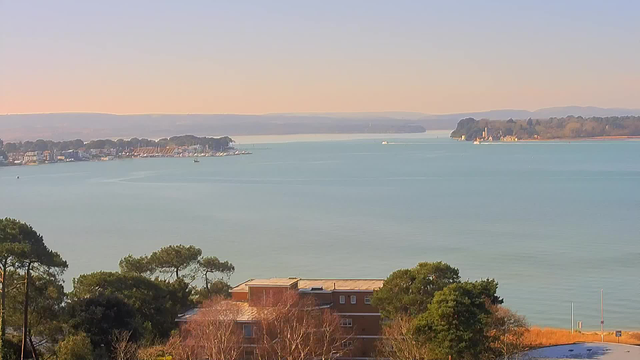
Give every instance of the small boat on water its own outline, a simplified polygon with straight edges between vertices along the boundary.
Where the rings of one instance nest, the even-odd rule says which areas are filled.
[[[389,143],[387,141],[383,141],[382,143],[383,145],[387,145]]]
[[[482,143],[478,140],[476,140],[472,143],[475,144],[480,144]]]
[[[198,158],[194,158],[193,162],[195,163],[199,163],[200,162]]]

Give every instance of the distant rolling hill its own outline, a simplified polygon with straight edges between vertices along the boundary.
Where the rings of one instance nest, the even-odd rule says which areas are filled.
[[[607,116],[640,115],[640,109],[613,109],[572,106],[540,109],[535,111],[511,109],[480,112],[435,115],[415,112],[289,113],[257,115],[221,114],[158,114],[120,115],[96,113],[9,114],[0,116],[0,139],[7,141],[44,139],[61,140],[80,138],[87,140],[102,138],[124,138],[137,137],[158,138],[183,134],[192,134],[202,136],[278,135],[283,134],[358,133],[413,133],[431,130],[453,130],[460,119],[470,117],[478,119],[505,120],[510,118],[519,119],[546,119],[550,117],[561,117],[569,115],[582,116]]]

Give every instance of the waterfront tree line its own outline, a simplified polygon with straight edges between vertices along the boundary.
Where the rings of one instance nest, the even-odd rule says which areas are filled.
[[[451,134],[451,138],[460,138],[464,136],[466,141],[472,141],[483,136],[483,131],[488,130],[488,136],[492,136],[495,141],[503,137],[515,137],[520,140],[537,139],[552,139],[598,137],[613,136],[640,136],[640,116],[583,117],[568,116],[560,118],[538,119],[516,120],[510,119],[505,121],[499,120],[477,120],[473,118],[467,118],[459,121],[456,128]]]
[[[100,271],[81,275],[74,279],[71,291],[65,292],[62,277],[68,265],[61,255],[48,247],[40,234],[28,224],[14,219],[0,219],[0,344],[1,360],[30,359],[86,360],[90,359],[141,360],[171,357],[175,360],[197,359],[203,350],[209,358],[236,359],[241,354],[243,335],[238,328],[216,320],[221,318],[237,319],[238,308],[221,300],[230,296],[229,278],[236,271],[232,263],[205,254],[195,246],[171,245],[142,256],[127,255],[119,261],[119,271]],[[502,298],[496,295],[498,284],[495,280],[461,281],[458,269],[442,262],[428,263],[424,262],[413,268],[397,270],[386,279],[382,288],[374,292],[373,303],[384,317],[383,338],[378,341],[379,357],[399,360],[464,359],[502,359],[525,349],[524,337],[528,329],[525,319],[504,307]],[[308,311],[313,305],[293,295],[279,300],[269,311],[256,314],[259,324],[255,339],[258,349],[254,355],[260,360],[278,359],[288,360],[312,358],[333,359],[338,353],[345,335],[338,315],[328,310]],[[202,311],[184,326],[187,331],[178,331],[178,315],[203,303]],[[308,331],[309,326],[323,331]],[[308,345],[300,348],[300,340]]]
[[[221,151],[229,148],[234,140],[227,136],[217,138],[213,137],[200,137],[192,135],[182,135],[156,140],[143,138],[119,139],[115,140],[107,139],[93,140],[86,142],[80,139],[63,141],[56,141],[39,139],[34,141],[14,142],[3,142],[0,138],[0,156],[7,158],[7,154],[14,153],[22,153],[34,151],[62,151],[83,149],[87,150],[96,149],[114,149],[122,151],[143,147],[157,147],[161,148],[172,147],[194,146],[197,145],[207,148],[212,151]]]

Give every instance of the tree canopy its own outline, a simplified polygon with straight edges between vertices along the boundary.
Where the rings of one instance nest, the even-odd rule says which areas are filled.
[[[83,333],[77,333],[79,334],[67,336],[58,346],[56,353],[59,360],[93,360],[93,349],[89,337]]]
[[[141,335],[141,324],[137,323],[137,318],[135,309],[121,296],[109,294],[99,294],[99,295],[78,299],[71,301],[67,307],[68,324],[73,330],[87,334],[94,348],[99,348],[103,347],[108,353],[112,346],[112,333],[119,330],[131,332],[133,338],[136,339]]]
[[[52,315],[62,301],[59,276],[64,272],[68,265],[57,252],[53,251],[47,247],[42,236],[29,225],[14,219],[7,218],[0,220],[0,255],[1,279],[2,283],[0,289],[0,350],[4,360],[8,353],[4,348],[7,338],[6,329],[8,320],[11,319],[16,327],[21,322],[22,334],[22,345],[23,357],[28,343],[33,344],[32,337],[34,333],[31,328],[34,318],[29,319],[29,315],[40,315],[39,320],[49,325],[55,320],[47,317]],[[33,291],[45,291],[48,297],[32,301]],[[7,285],[12,282],[17,285],[23,283],[23,293],[18,295],[15,287],[11,288]],[[36,331],[43,335],[51,327],[41,324]],[[22,273],[25,281],[16,280]],[[34,273],[36,286],[44,284],[44,287],[34,287]],[[31,346],[34,355],[36,350]],[[21,294],[23,302],[19,299]],[[23,307],[18,307],[21,302]],[[42,316],[43,312],[47,314]]]
[[[192,276],[194,271],[193,267],[197,264],[198,260],[202,254],[202,250],[192,245],[188,246],[182,245],[169,245],[154,252],[150,255],[148,260],[151,265],[160,272],[175,275],[176,279],[180,278],[180,272],[187,272],[187,274]]]
[[[166,338],[175,327],[175,320],[179,314],[194,305],[190,298],[191,293],[188,286],[182,283],[176,284],[161,280],[153,280],[137,274],[110,272],[96,272],[81,275],[73,281],[73,289],[68,296],[73,300],[91,297],[96,297],[102,294],[109,295],[119,295],[134,309],[137,322],[143,325],[149,330],[147,335],[151,337]]]
[[[395,271],[386,279],[381,289],[374,293],[373,304],[379,308],[382,315],[390,319],[400,315],[417,315],[423,313],[427,308],[436,292],[440,291],[451,284],[459,282],[460,278],[458,269],[442,262],[423,262],[411,269],[403,269]]]
[[[379,355],[388,357],[401,356],[410,356],[412,360],[433,359],[445,359],[450,355],[455,359],[492,359],[497,354],[506,354],[502,349],[515,349],[515,339],[521,339],[522,332],[526,327],[518,327],[516,319],[499,319],[505,312],[501,306],[503,300],[497,294],[498,284],[494,279],[460,282],[459,270],[443,262],[423,262],[413,268],[397,270],[388,277],[381,288],[374,294],[373,301],[387,321],[382,332],[388,335],[379,345]],[[507,323],[513,324],[512,328],[497,330],[496,326]],[[510,339],[507,345],[501,339]],[[500,340],[495,336],[500,332]]]
[[[483,353],[487,353],[491,342],[490,336],[487,330],[491,313],[487,305],[487,299],[482,287],[470,282],[453,284],[436,293],[426,312],[417,317],[415,321],[415,336],[427,344],[431,352],[438,357],[444,358],[450,355],[455,359],[479,359]]]
[[[134,274],[146,276],[152,275],[156,270],[152,263],[149,260],[147,256],[136,257],[130,254],[120,260],[119,265],[120,271],[124,273]]]
[[[472,141],[481,136],[486,127],[490,136],[497,140],[505,136],[514,136],[519,139],[550,139],[596,137],[611,136],[640,136],[640,116],[583,117],[568,116],[561,118],[515,120],[511,119],[506,121],[498,120],[478,120],[471,118],[466,118],[459,121],[456,128],[451,134],[451,138],[461,138],[464,134],[466,141]]]
[[[61,276],[68,265],[58,253],[48,248],[42,236],[29,225],[19,220],[0,218],[0,329],[0,350],[3,360],[14,359],[24,349],[23,357],[48,358],[56,354],[59,358],[82,359],[92,357],[109,356],[115,331],[127,335],[127,341],[134,343],[166,340],[177,327],[176,318],[180,314],[215,295],[228,296],[230,287],[227,281],[235,269],[233,265],[214,256],[202,257],[202,250],[193,246],[175,245],[164,247],[147,256],[135,257],[129,254],[120,261],[121,272],[97,272],[81,275],[73,280],[73,290],[65,294]],[[205,286],[200,287],[193,282],[199,274],[204,278]],[[7,336],[6,328],[23,329],[21,337],[14,332]],[[153,276],[157,273],[166,274],[165,278]],[[87,347],[86,338],[92,343]],[[22,338],[23,346],[17,343]]]
[[[133,138],[127,140],[123,139],[114,140],[106,139],[92,140],[88,142],[79,139],[64,141],[56,141],[39,139],[35,141],[28,141],[13,143],[8,142],[0,145],[0,151],[3,150],[7,153],[37,151],[60,151],[86,149],[112,149],[123,150],[132,149],[140,147],[171,147],[190,146],[197,145],[208,148],[213,151],[220,151],[229,148],[234,140],[227,136],[217,138],[211,137],[200,137],[192,135],[181,135],[158,140]]]

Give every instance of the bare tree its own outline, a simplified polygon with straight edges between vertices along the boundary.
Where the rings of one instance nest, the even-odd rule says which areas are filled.
[[[241,304],[223,300],[218,297],[203,304],[199,311],[181,329],[180,336],[169,341],[167,345],[175,360],[189,360],[199,358],[222,360],[238,360],[243,350],[243,336],[241,328],[237,321],[243,317],[245,310]]]
[[[118,330],[113,332],[112,337],[112,356],[114,360],[137,360],[138,345],[130,340],[131,332],[127,331]]]
[[[519,354],[528,349],[524,340],[525,336],[529,330],[529,327],[525,317],[516,313],[505,307],[499,305],[492,307],[491,329],[493,340],[492,346],[496,351],[499,358],[506,359],[518,358]]]
[[[411,318],[406,316],[400,316],[384,326],[382,332],[382,338],[377,344],[377,354],[378,358],[398,360],[423,360],[429,358],[429,352],[426,346],[416,341],[412,333],[413,326]]]
[[[281,359],[280,360],[332,359],[343,354],[346,350],[342,344],[349,339],[349,334],[345,333],[340,325],[340,317],[326,308],[318,307],[313,299],[301,297],[295,292],[288,292],[277,298],[271,306],[266,306],[258,309],[255,333],[256,337],[255,358],[259,360]]]

